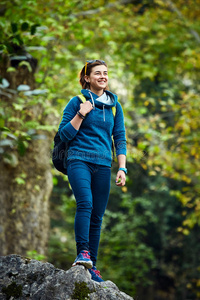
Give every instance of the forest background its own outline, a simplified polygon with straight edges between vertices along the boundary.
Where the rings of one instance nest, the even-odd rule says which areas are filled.
[[[200,299],[200,195],[200,163],[199,158],[200,96],[200,0],[188,0],[167,1],[157,0],[126,0],[118,1],[94,0],[74,1],[60,0],[49,1],[39,0],[16,0],[8,1],[2,0],[0,4],[0,94],[1,100],[0,117],[1,136],[0,147],[0,185],[1,191],[0,206],[0,255],[14,253],[48,261],[60,268],[69,269],[75,257],[75,248],[73,228],[75,209],[75,201],[68,183],[67,177],[62,175],[54,169],[51,163],[51,150],[53,146],[53,138],[58,126],[64,107],[73,96],[80,93],[80,86],[78,82],[78,73],[88,59],[104,59],[109,67],[109,89],[118,95],[124,111],[127,134],[127,163],[128,173],[126,186],[121,188],[115,187],[116,162],[112,168],[112,181],[110,198],[103,224],[98,266],[105,280],[109,279],[116,283],[120,289],[137,299],[154,300],[189,300]]]

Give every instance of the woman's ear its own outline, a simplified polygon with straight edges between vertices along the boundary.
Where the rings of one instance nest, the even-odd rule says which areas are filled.
[[[87,75],[85,75],[84,78],[87,83],[89,83],[89,76]]]

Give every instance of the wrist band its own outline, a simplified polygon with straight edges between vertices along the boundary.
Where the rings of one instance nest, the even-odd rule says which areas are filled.
[[[80,115],[78,116],[84,120],[85,119],[85,115],[84,117],[78,110],[77,114]]]
[[[119,171],[121,170],[125,172],[126,175],[127,173],[127,168],[119,168],[118,172]]]

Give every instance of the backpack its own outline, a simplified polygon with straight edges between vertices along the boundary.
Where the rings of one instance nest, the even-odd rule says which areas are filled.
[[[67,157],[67,151],[69,147],[70,141],[68,142],[63,142],[60,137],[58,130],[54,138],[54,146],[52,154],[52,161],[55,168],[59,171],[66,175],[67,175],[67,170],[64,166],[64,162],[66,157]],[[86,100],[86,98],[81,94],[82,95],[78,95],[79,100],[84,103]]]
[[[69,147],[70,141],[68,142],[63,142],[60,137],[58,130],[54,138],[54,146],[52,154],[52,161],[54,166],[57,170],[61,172],[65,175],[67,175],[67,170],[64,165],[65,158],[67,157],[67,152]],[[81,94],[82,95],[78,95],[80,102],[84,103],[86,100],[86,98]],[[116,113],[116,106],[112,107],[113,116],[115,117]],[[113,157],[113,161],[114,159],[114,143],[112,139],[112,145]]]

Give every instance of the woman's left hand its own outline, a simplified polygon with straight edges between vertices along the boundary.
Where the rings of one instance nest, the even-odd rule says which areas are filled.
[[[120,170],[117,172],[116,181],[116,185],[119,186],[124,186],[126,181],[126,176],[124,171]]]

